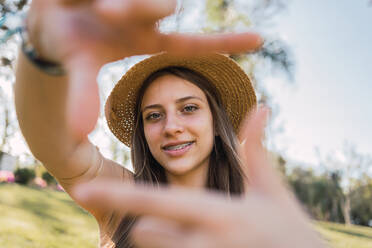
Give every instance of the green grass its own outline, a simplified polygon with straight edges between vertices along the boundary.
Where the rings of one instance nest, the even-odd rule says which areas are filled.
[[[0,184],[0,247],[5,248],[17,248],[21,247],[30,248],[44,248],[89,247],[98,247],[98,227],[93,217],[73,203],[67,194],[63,192],[57,192],[50,190],[44,190],[21,186],[16,184],[10,185]]]
[[[346,226],[342,224],[331,223],[327,222],[319,222],[316,224],[316,228],[328,242],[331,247],[340,248],[372,248],[372,228],[368,227],[358,226],[353,225],[349,226]]]
[[[0,184],[0,248],[17,248],[21,247],[30,248],[59,248],[72,247],[77,248],[84,247],[98,247],[98,227],[93,217],[73,203],[67,194],[50,190],[44,190],[31,188],[18,185]],[[330,247],[339,248],[372,248],[372,228],[357,226],[346,226],[338,224],[323,222],[317,222],[315,226],[318,231],[330,245]]]

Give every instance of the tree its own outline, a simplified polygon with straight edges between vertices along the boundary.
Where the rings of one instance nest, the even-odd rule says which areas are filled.
[[[360,225],[364,225],[366,226],[371,225],[372,215],[372,206],[371,202],[372,198],[372,177],[365,175],[362,179],[357,182],[351,196],[351,202],[353,203],[351,207],[351,217],[354,223]]]
[[[245,2],[233,0],[206,0],[206,25],[203,30],[206,32],[233,32],[253,27],[263,29],[272,20],[278,14],[286,7],[286,1],[278,0],[271,0],[249,1]],[[277,38],[267,36],[265,44],[259,52],[254,54],[245,54],[232,56],[246,71],[255,81],[257,90],[267,97],[262,88],[257,86],[257,75],[260,65],[276,70],[283,71],[287,74],[289,78],[292,78],[293,66],[294,64],[290,49],[284,42]]]
[[[304,205],[308,213],[314,218],[319,220],[339,222],[343,221],[343,217],[341,211],[342,189],[340,183],[340,174],[336,171],[327,171],[317,175],[310,169],[305,169],[300,166],[296,166],[287,177],[289,183],[292,187],[297,197]]]
[[[6,22],[4,22],[6,15],[12,13],[21,11],[26,5],[27,1],[19,0],[21,1],[0,1],[0,12],[2,17],[0,23],[1,23],[0,28],[0,81],[4,83],[0,87],[0,136],[0,151],[12,152],[9,143],[10,138],[14,135],[17,129],[17,122],[15,118],[15,113],[13,103],[9,96],[5,93],[3,88],[6,84],[10,89],[15,80],[14,74],[15,62],[17,50],[17,37],[11,36],[10,35],[17,31]]]
[[[2,116],[1,120],[3,123],[2,128],[2,132],[0,138],[0,151],[4,151],[5,150],[5,146],[10,135],[9,134],[8,129],[9,131],[10,121],[9,119],[10,115],[9,110],[7,106],[8,101],[2,89],[0,87],[0,105],[1,109],[0,111],[4,114],[0,115]]]
[[[26,185],[30,182],[35,178],[35,172],[33,169],[27,168],[18,168],[14,173],[15,177],[15,181],[20,184]]]
[[[357,151],[356,146],[348,142],[345,142],[342,152],[337,154],[329,155],[327,159],[329,164],[333,167],[338,169],[340,173],[341,179],[343,197],[341,202],[342,208],[345,224],[350,225],[352,221],[351,211],[353,207],[353,194],[357,191],[360,180],[367,174],[368,170],[372,165],[372,160],[371,156],[361,153]]]
[[[291,50],[288,45],[277,37],[266,35],[264,46],[257,52],[229,56],[241,65],[241,66],[250,77],[253,83],[258,99],[259,103],[270,107],[272,111],[268,124],[267,132],[271,139],[266,141],[266,146],[275,151],[275,146],[272,138],[283,130],[282,124],[274,122],[279,113],[279,106],[273,102],[273,100],[265,86],[265,80],[268,75],[279,72],[287,76],[288,82],[292,82],[293,79],[294,61]],[[202,30],[207,33],[222,32],[237,32],[250,29],[252,27],[263,30],[269,26],[273,25],[273,19],[286,8],[288,1],[278,0],[260,0],[252,1],[248,0],[244,1],[238,0],[206,0],[206,23]]]

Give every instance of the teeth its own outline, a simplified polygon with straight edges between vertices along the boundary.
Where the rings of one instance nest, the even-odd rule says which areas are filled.
[[[179,150],[185,148],[187,146],[188,146],[194,142],[188,142],[190,143],[186,143],[174,146],[170,146],[163,148],[166,150]]]

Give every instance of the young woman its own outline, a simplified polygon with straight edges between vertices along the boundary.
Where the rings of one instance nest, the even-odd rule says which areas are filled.
[[[134,171],[133,177],[136,181],[158,185],[160,183],[188,187],[207,188],[224,192],[228,195],[240,195],[244,193],[244,186],[247,181],[242,169],[237,149],[238,148],[237,131],[245,115],[256,104],[256,100],[253,88],[248,77],[238,65],[226,56],[217,54],[187,58],[165,54],[159,54],[137,64],[127,72],[115,87],[106,104],[106,114],[109,126],[118,139],[131,148],[132,160]],[[113,236],[114,242],[120,247],[126,247],[129,227],[132,221],[128,218],[124,218]],[[111,222],[115,223],[118,216],[114,216]]]
[[[99,0],[95,1],[75,0],[50,1],[46,0],[33,0],[28,15],[27,26],[29,40],[25,40],[26,48],[19,56],[16,78],[15,99],[17,114],[21,130],[32,152],[57,179],[75,201],[90,212],[97,220],[101,234],[101,247],[131,245],[126,240],[134,222],[142,224],[145,217],[136,220],[121,210],[127,205],[132,214],[148,213],[141,199],[120,202],[115,196],[120,192],[122,200],[129,199],[127,188],[136,193],[141,193],[128,185],[136,185],[135,181],[150,184],[164,183],[168,185],[216,189],[232,196],[244,193],[245,174],[242,167],[261,165],[262,152],[248,140],[259,140],[254,133],[244,132],[243,138],[248,138],[245,144],[249,149],[239,155],[236,134],[244,116],[255,104],[255,97],[248,78],[236,64],[222,55],[198,56],[211,51],[237,52],[257,49],[263,41],[259,36],[251,33],[207,37],[173,34],[160,34],[156,28],[156,22],[174,11],[176,0]],[[105,63],[133,55],[157,53],[167,51],[179,56],[158,55],[133,67],[115,87],[106,105],[106,114],[110,128],[121,141],[132,148],[132,158],[135,169],[133,173],[114,162],[103,157],[95,146],[88,140],[87,135],[94,129],[98,116],[99,105],[98,88],[95,80],[100,67]],[[239,207],[257,206],[255,213],[268,223],[272,219],[266,216],[275,213],[269,206],[280,206],[280,216],[288,217],[290,228],[306,234],[312,233],[303,226],[301,214],[292,215],[298,207],[288,198],[281,199],[284,204],[272,204],[261,197],[251,197],[249,205],[222,205],[227,208],[240,211],[229,211],[224,214],[237,214],[230,223],[219,223],[220,227],[231,227],[237,230],[246,230],[245,216],[250,216]],[[217,232],[212,224],[223,219],[216,216],[219,212],[212,209],[202,216],[191,215],[186,209],[191,205],[183,197],[184,203],[183,213],[169,212],[176,222],[188,219],[186,227],[196,227],[194,234],[216,234],[212,240],[219,240],[223,247],[234,247],[235,238]],[[259,185],[257,192],[275,192],[276,184],[266,187],[268,182],[275,182],[269,174],[253,168],[248,169],[250,190]],[[80,185],[97,182],[109,179],[108,188],[100,187],[101,191],[94,195],[109,201],[87,201],[87,195],[76,189]],[[256,230],[261,235],[248,236],[259,242],[253,243],[251,239],[244,239],[243,247],[265,243],[273,232],[269,227],[282,226],[281,220]],[[167,246],[158,243],[159,239],[153,237],[145,243],[135,242],[139,247],[182,247],[173,243]],[[161,213],[159,207],[177,197],[168,198],[168,194],[164,191],[165,202],[150,201],[143,198],[144,203],[156,203],[151,207]],[[217,209],[224,200],[207,194],[203,196]],[[198,240],[196,243],[182,242],[187,247],[218,247]],[[195,208],[201,203],[199,197],[180,193],[180,197],[187,196]],[[192,59],[180,58],[179,55],[198,55]],[[156,230],[171,230],[162,222],[163,229],[158,224]],[[274,233],[291,241],[291,235]],[[287,247],[298,242],[281,242]],[[270,199],[277,199],[277,194],[270,194]],[[246,233],[236,232],[241,237],[247,237]],[[29,46],[33,46],[33,53],[29,53]],[[207,224],[203,226],[195,217]],[[306,242],[313,239],[299,238]],[[87,188],[95,190],[97,185]],[[63,65],[64,73],[58,66]],[[139,235],[145,239],[149,235]],[[172,239],[162,238],[163,242]]]

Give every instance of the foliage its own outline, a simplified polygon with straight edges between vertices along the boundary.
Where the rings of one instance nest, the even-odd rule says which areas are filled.
[[[264,29],[266,24],[273,25],[270,21],[284,9],[289,4],[285,1],[279,0],[271,0],[249,1],[252,3],[240,4],[235,0],[206,0],[207,25],[203,31],[210,32],[215,32],[236,31],[240,29],[245,29],[253,27]],[[271,37],[266,35],[265,39],[265,43],[260,51],[253,55],[249,53],[231,57],[241,63],[246,60],[251,61],[251,66],[245,71],[257,80],[257,74],[260,68],[258,67],[264,67],[274,72],[277,71],[283,71],[287,75],[289,79],[293,79],[293,74],[294,60],[289,46],[282,40],[275,36]],[[259,88],[255,90],[260,90]]]
[[[369,225],[372,220],[372,179],[370,179],[368,183],[360,185],[354,189],[351,198],[352,205],[351,206],[351,218],[355,224],[362,225]]]
[[[229,30],[234,27],[240,24],[245,25],[243,26],[248,26],[253,25],[249,19],[246,14],[238,11],[233,5],[235,1],[229,0],[206,0],[207,10],[207,23],[209,23],[209,26],[207,26],[206,31],[217,31],[219,32]]]
[[[317,175],[310,169],[305,169],[300,167],[296,167],[287,175],[287,179],[294,192],[309,214],[314,218],[318,220],[329,221],[341,223],[345,223],[345,218],[343,210],[345,199],[345,195],[341,186],[342,174],[338,171],[326,171],[318,175]],[[354,185],[354,186],[350,192],[351,202],[351,222],[356,224],[368,226],[372,218],[372,207],[371,203],[372,195],[372,178],[366,177],[366,178],[358,181],[359,183]]]
[[[45,170],[42,174],[42,179],[46,181],[45,182],[49,185],[56,185],[57,183],[56,179],[48,172],[46,171]]]
[[[8,22],[3,20],[7,20],[7,14],[11,14],[11,15],[15,14],[17,15],[23,11],[28,2],[27,0],[11,0],[7,1],[3,0],[0,0],[0,14],[1,19],[0,24],[0,39],[2,42],[6,42],[7,40],[6,38],[3,40],[4,37],[9,37],[17,33],[17,27],[14,27],[14,21]],[[2,56],[0,60],[2,66],[10,66],[11,68],[13,60],[5,56]],[[4,19],[2,18],[5,17]]]
[[[14,134],[18,131],[14,108],[13,105],[13,100],[3,91],[5,90],[1,87],[7,84],[13,84],[15,80],[14,72],[16,55],[18,44],[17,46],[18,37],[12,36],[16,31],[16,28],[8,25],[10,23],[4,22],[2,18],[11,13],[18,13],[23,11],[27,5],[28,0],[0,0],[0,40],[5,43],[0,43],[0,83],[1,81],[0,93],[0,150],[11,152],[11,147],[8,142]],[[9,37],[9,39],[2,40],[4,37]]]
[[[266,41],[263,47],[258,52],[259,56],[263,57],[262,58],[270,63],[272,71],[281,70],[286,73],[289,79],[293,80],[293,72],[294,62],[292,56],[291,51],[287,44],[286,45],[284,41],[276,39]]]
[[[333,153],[327,156],[326,163],[330,166],[338,171],[341,178],[341,182],[343,198],[342,197],[341,205],[345,222],[346,224],[350,224],[354,222],[360,220],[352,219],[351,213],[353,208],[354,200],[358,200],[353,196],[363,180],[363,176],[368,177],[367,173],[372,164],[372,157],[368,154],[363,154],[358,151],[357,150],[356,146],[348,142],[345,142],[342,151],[337,153]],[[372,219],[371,215],[369,219]]]
[[[35,172],[33,169],[27,168],[19,168],[14,172],[15,178],[15,182],[21,184],[25,185],[29,183],[30,182],[35,178]]]
[[[343,220],[341,211],[340,210],[340,200],[342,196],[341,189],[339,183],[339,177],[337,173],[327,173],[318,176],[314,174],[312,170],[308,170],[297,167],[291,173],[288,177],[288,180],[294,191],[298,199],[305,205],[307,210],[312,217],[319,220],[339,222]]]
[[[27,0],[14,0],[8,1],[4,0],[0,0],[0,8],[1,14],[7,13],[9,12],[22,10],[29,1]]]

